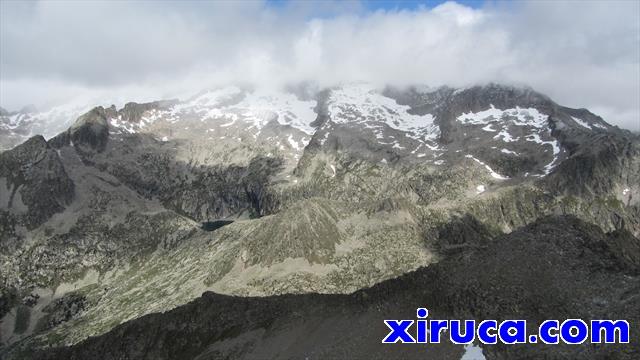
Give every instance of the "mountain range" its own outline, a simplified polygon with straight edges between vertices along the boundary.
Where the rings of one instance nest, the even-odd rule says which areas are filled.
[[[567,108],[530,88],[491,84],[462,88],[416,86],[403,89],[354,83],[324,89],[306,83],[281,90],[229,87],[202,92],[189,99],[88,108],[67,106],[40,113],[30,106],[18,112],[0,111],[0,272],[0,354],[7,359],[166,358],[448,358],[605,358],[636,359],[640,354],[635,328],[631,344],[615,346],[463,346],[450,344],[390,347],[379,344],[386,330],[382,319],[411,316],[423,304],[441,318],[525,318],[535,322],[547,318],[626,318],[633,324],[639,320],[640,218],[640,136],[614,126],[586,109]]]

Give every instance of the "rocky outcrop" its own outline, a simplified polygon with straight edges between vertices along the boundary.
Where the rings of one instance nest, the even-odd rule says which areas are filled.
[[[77,149],[87,153],[104,151],[109,137],[109,128],[108,119],[112,117],[116,116],[116,108],[113,106],[109,108],[97,107],[85,114],[79,117],[69,130],[69,138]]]
[[[437,246],[439,251],[444,254],[454,253],[469,247],[476,247],[487,246],[489,241],[498,234],[480,222],[470,214],[460,217],[455,217],[438,228]]]
[[[41,318],[36,326],[36,331],[40,331],[47,330],[77,317],[80,313],[88,307],[87,300],[84,295],[76,293],[69,293],[60,298],[56,299],[43,308],[42,311],[46,315]]]
[[[573,145],[573,151],[566,160],[562,162],[554,173],[545,180],[550,189],[578,196],[611,196],[614,191],[625,191],[622,189],[636,187],[640,182],[640,137],[628,133],[596,133],[585,139],[578,145]]]
[[[272,210],[270,194],[268,189],[271,177],[281,169],[283,163],[279,158],[259,156],[251,159],[246,166],[232,165],[228,166],[194,167],[176,160],[169,154],[163,152],[147,153],[137,151],[135,142],[123,148],[113,149],[103,157],[92,157],[91,161],[145,197],[155,197],[161,200],[168,208],[201,222],[211,219],[224,218],[246,212],[255,218],[268,214]]]
[[[126,104],[123,108],[118,111],[118,115],[120,115],[123,121],[134,123],[138,123],[141,119],[144,113],[150,110],[159,110],[166,109],[178,103],[178,100],[163,100],[146,103],[140,103],[130,102]]]
[[[31,229],[43,223],[54,214],[63,210],[72,200],[74,196],[74,185],[68,176],[62,164],[56,151],[49,146],[42,136],[35,136],[26,142],[11,150],[0,154],[0,187],[1,199],[0,210],[15,216],[19,223]]]

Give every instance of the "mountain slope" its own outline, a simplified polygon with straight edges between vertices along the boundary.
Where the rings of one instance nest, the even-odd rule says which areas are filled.
[[[392,358],[396,357],[411,358],[458,359],[466,349],[446,342],[439,344],[390,346],[379,343],[387,331],[383,319],[414,319],[415,308],[427,306],[433,319],[473,318],[478,319],[528,319],[531,327],[544,319],[585,318],[624,318],[635,324],[639,320],[640,302],[635,294],[640,287],[639,240],[625,232],[604,234],[598,228],[571,217],[549,217],[495,239],[489,238],[484,246],[472,242],[439,263],[348,295],[289,295],[261,298],[243,298],[206,293],[199,299],[166,313],[149,315],[119,326],[103,336],[92,338],[72,347],[48,350],[33,356],[37,359],[129,358],[152,359],[193,358],[202,359],[225,358]],[[637,328],[632,327],[632,343],[611,345],[549,346],[541,345],[483,346],[486,359],[542,357],[552,359],[575,358],[604,358],[633,359],[640,355]],[[622,257],[622,253],[635,255],[634,260]],[[482,230],[468,234],[482,237]]]

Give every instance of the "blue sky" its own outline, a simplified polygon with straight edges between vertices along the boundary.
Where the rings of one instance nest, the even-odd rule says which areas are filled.
[[[387,10],[414,10],[422,7],[429,8],[433,8],[448,1],[445,0],[372,0],[368,1],[364,0],[355,0],[351,2],[357,7],[368,11]],[[284,7],[293,3],[302,3],[313,6],[314,5],[326,5],[329,1],[317,0],[309,0],[305,1],[297,0],[266,0],[266,3],[271,6],[278,7]],[[485,0],[457,0],[456,3],[473,8],[480,8],[484,4]],[[345,6],[343,5],[349,1],[336,1],[336,7],[339,5]],[[321,17],[325,14],[317,14]]]
[[[405,9],[412,10],[423,6],[429,8],[433,8],[447,1],[435,0],[429,0],[425,1],[415,0],[380,0],[378,1],[362,1],[363,5],[368,9],[372,10],[385,9],[383,10]],[[467,6],[475,8],[481,7],[484,2],[481,0],[464,0],[455,2]]]

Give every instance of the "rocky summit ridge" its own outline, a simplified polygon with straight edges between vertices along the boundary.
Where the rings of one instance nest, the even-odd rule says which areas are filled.
[[[340,299],[419,269],[418,273],[456,265],[450,260],[463,255],[491,257],[493,252],[472,250],[495,247],[516,232],[552,215],[588,228],[615,255],[619,272],[636,279],[637,239],[640,234],[640,137],[613,126],[587,110],[566,108],[531,89],[493,84],[460,89],[415,87],[378,89],[366,84],[351,84],[325,89],[301,86],[283,92],[232,87],[199,93],[190,99],[94,108],[76,117],[51,120],[56,134],[28,137],[32,130],[54,118],[41,114],[0,113],[0,144],[9,144],[0,155],[0,301],[2,355],[12,359],[45,347],[77,344],[91,336],[97,336],[150,313],[167,311],[195,300],[206,291],[235,296],[323,293]],[[517,235],[533,247],[541,236]],[[95,349],[87,342],[75,349]],[[442,306],[446,314],[462,314]],[[544,259],[545,249],[536,248]]]

